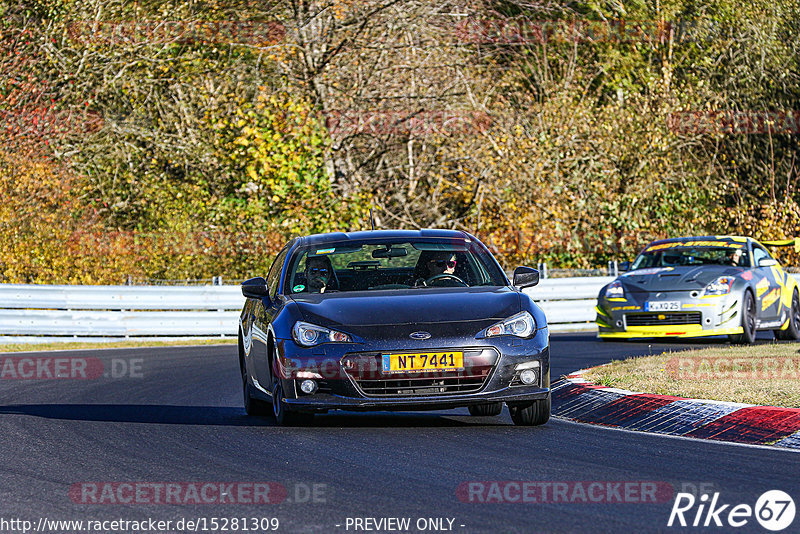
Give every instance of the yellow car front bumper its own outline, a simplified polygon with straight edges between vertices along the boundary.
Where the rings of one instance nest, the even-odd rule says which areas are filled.
[[[683,338],[738,334],[744,333],[741,326],[725,328],[711,329],[703,329],[702,325],[668,325],[666,326],[652,326],[628,327],[626,331],[612,332],[598,332],[599,338],[616,338],[621,339],[644,338],[675,337]]]

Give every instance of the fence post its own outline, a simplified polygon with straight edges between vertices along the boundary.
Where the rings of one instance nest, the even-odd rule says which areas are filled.
[[[547,264],[545,263],[539,263],[538,265],[538,269],[540,273],[540,278],[543,279],[547,279],[548,277]]]

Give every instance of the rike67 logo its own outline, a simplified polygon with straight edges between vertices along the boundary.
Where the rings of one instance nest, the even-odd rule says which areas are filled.
[[[733,505],[720,502],[720,492],[715,492],[710,498],[708,494],[702,494],[699,499],[690,493],[677,493],[668,521],[667,526],[720,527],[726,526],[735,528],[742,527],[749,524],[753,518],[765,529],[772,531],[782,531],[793,523],[796,512],[795,504],[791,496],[781,490],[770,490],[760,496],[753,507],[748,504],[739,504]]]

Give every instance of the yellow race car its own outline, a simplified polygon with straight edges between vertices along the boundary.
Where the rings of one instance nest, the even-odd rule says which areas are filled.
[[[800,240],[767,241],[762,244],[751,238],[734,236],[702,236],[666,239],[652,242],[638,255],[629,270],[600,290],[596,308],[599,337],[603,339],[618,339],[728,335],[734,343],[754,343],[757,330],[773,330],[777,338],[797,340],[800,336],[800,303],[797,280],[785,271],[764,246],[793,246],[800,251]]]

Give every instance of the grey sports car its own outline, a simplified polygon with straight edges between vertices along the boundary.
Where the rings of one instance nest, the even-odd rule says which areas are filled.
[[[600,290],[596,308],[599,337],[603,339],[621,338],[688,337],[728,335],[734,343],[754,343],[757,330],[773,330],[778,339],[800,339],[800,306],[797,281],[783,269],[762,244],[751,238],[734,236],[702,236],[675,238],[652,242],[639,254],[627,272]],[[764,242],[769,246],[794,245],[794,241]]]
[[[513,422],[519,425],[542,425],[550,418],[549,333],[544,312],[520,289],[538,284],[539,271],[518,266],[511,283],[489,250],[472,235],[454,230],[382,230],[361,232],[321,234],[295,238],[278,254],[267,276],[250,279],[241,286],[246,300],[240,319],[238,352],[244,404],[248,415],[273,415],[279,424],[301,424],[328,410],[372,411],[377,410],[433,410],[466,407],[473,416],[498,416],[506,403]]]

